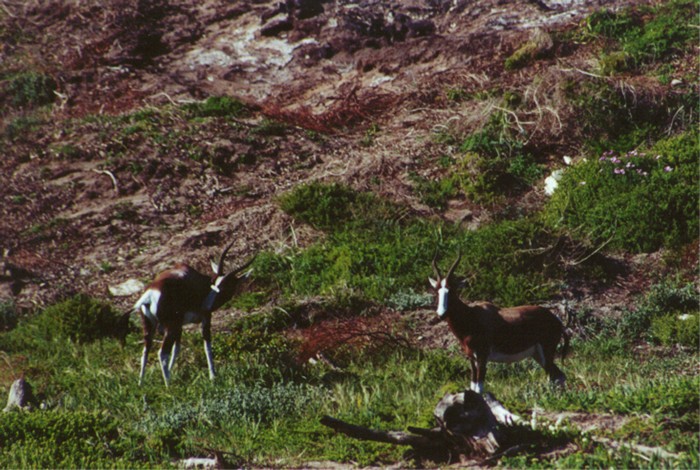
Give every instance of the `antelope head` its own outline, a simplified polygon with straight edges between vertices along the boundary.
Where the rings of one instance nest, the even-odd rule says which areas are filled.
[[[256,257],[253,256],[243,264],[232,271],[227,273],[225,271],[225,259],[227,254],[234,242],[232,240],[224,249],[218,261],[219,262],[211,261],[211,266],[214,274],[211,279],[211,289],[203,305],[203,309],[211,312],[217,309],[233,297],[239,285],[239,281],[249,278],[251,271],[241,274],[244,270],[250,266]]]
[[[436,278],[429,277],[429,281],[432,287],[436,290],[437,300],[437,314],[439,318],[443,318],[447,312],[449,307],[450,293],[452,289],[456,291],[462,288],[464,284],[456,279],[453,274],[456,267],[461,259],[461,251],[460,251],[457,258],[453,263],[444,277],[442,275],[437,265],[437,252],[432,261],[432,265]]]

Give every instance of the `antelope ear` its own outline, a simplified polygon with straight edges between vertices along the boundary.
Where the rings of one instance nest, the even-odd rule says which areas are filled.
[[[212,269],[214,273],[214,274],[218,275],[220,274],[218,271],[218,264],[214,261],[212,260],[210,261]]]
[[[430,277],[428,278],[429,282],[433,288],[437,288],[439,283],[438,282],[438,281]]]

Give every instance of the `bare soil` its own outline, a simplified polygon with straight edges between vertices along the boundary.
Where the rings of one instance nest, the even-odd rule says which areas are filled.
[[[0,160],[0,240],[3,268],[0,278],[0,298],[11,298],[21,309],[32,309],[79,290],[107,298],[109,287],[132,277],[145,281],[174,262],[185,261],[204,271],[226,241],[237,240],[231,252],[234,262],[258,250],[308,244],[320,236],[280,211],[274,198],[303,181],[340,181],[403,203],[417,214],[459,222],[468,214],[471,227],[489,221],[498,208],[480,206],[458,197],[443,212],[423,205],[415,193],[411,173],[433,178],[440,173],[439,157],[458,150],[435,143],[434,134],[446,128],[456,131],[479,128],[497,103],[486,99],[478,104],[448,100],[445,91],[456,87],[466,92],[515,89],[541,105],[522,119],[543,161],[556,169],[564,155],[577,156],[576,121],[567,120],[567,110],[558,106],[553,83],[586,68],[592,59],[586,45],[571,46],[516,72],[506,72],[502,63],[537,31],[566,31],[599,7],[618,8],[636,2],[621,0],[505,1],[501,0],[329,1],[122,0],[101,4],[76,0],[20,1],[2,2],[0,58],[8,70],[25,70],[28,64],[56,79],[58,100],[43,114],[40,129],[14,138]],[[215,95],[231,95],[247,103],[254,112],[234,126],[216,122],[201,126],[195,139],[187,140],[189,122],[175,116],[158,121],[157,134],[179,136],[170,160],[138,135],[118,141],[105,121],[90,116],[113,116],[197,101]],[[648,260],[621,259],[626,274],[610,286],[577,286],[579,298],[593,296],[609,310],[624,304],[649,281]],[[252,141],[245,136],[266,119],[277,119],[289,125],[283,133]],[[538,207],[544,198],[540,187],[505,202],[512,209]],[[8,107],[0,115],[6,127],[29,110]],[[206,157],[204,162],[185,157],[183,144],[191,144]],[[111,299],[125,309],[135,298]],[[10,98],[0,92],[0,103],[7,104]],[[121,159],[109,158],[119,150]]]

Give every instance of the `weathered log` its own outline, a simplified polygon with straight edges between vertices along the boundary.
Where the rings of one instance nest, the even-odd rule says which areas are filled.
[[[321,424],[354,438],[394,444],[411,446],[417,455],[438,454],[449,456],[450,460],[495,455],[503,445],[504,437],[502,426],[512,425],[521,419],[510,412],[490,394],[480,395],[470,390],[461,393],[445,395],[436,406],[433,413],[438,427],[431,429],[409,427],[408,432],[375,430],[355,425],[327,416],[321,418]]]

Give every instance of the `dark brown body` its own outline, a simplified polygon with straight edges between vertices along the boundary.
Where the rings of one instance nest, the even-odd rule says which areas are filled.
[[[547,372],[552,382],[560,384],[565,381],[565,376],[555,364],[554,359],[558,345],[563,337],[565,341],[563,355],[568,348],[568,338],[565,334],[561,321],[547,309],[537,306],[524,306],[500,309],[492,303],[484,302],[465,304],[458,299],[451,299],[445,318],[459,342],[461,347],[470,360],[472,368],[472,388],[481,391],[485,378],[488,361],[501,362],[516,362],[532,356]]]
[[[566,355],[569,340],[561,321],[552,312],[540,306],[521,306],[502,309],[489,302],[478,302],[466,304],[460,299],[457,292],[464,284],[453,279],[453,273],[461,258],[461,253],[443,278],[434,259],[432,265],[437,278],[429,280],[436,293],[438,318],[446,320],[451,330],[458,340],[461,347],[471,361],[471,390],[482,393],[488,362],[515,362],[531,357],[541,365],[555,384],[565,384],[565,375],[553,362],[559,342],[564,338],[564,347],[562,355]]]
[[[144,347],[141,363],[139,383],[142,382],[149,352],[152,346],[156,328],[165,332],[159,355],[160,363],[166,387],[170,378],[170,372],[173,367],[180,348],[182,329],[185,324],[200,323],[208,365],[210,378],[214,379],[215,373],[211,345],[211,320],[212,312],[231,299],[238,287],[240,279],[248,276],[247,274],[238,278],[238,274],[252,263],[252,257],[247,263],[226,275],[222,274],[225,255],[231,245],[225,248],[218,265],[212,264],[215,275],[210,277],[185,264],[179,264],[159,274],[149,285],[134,307],[139,313],[142,320],[144,339]]]

